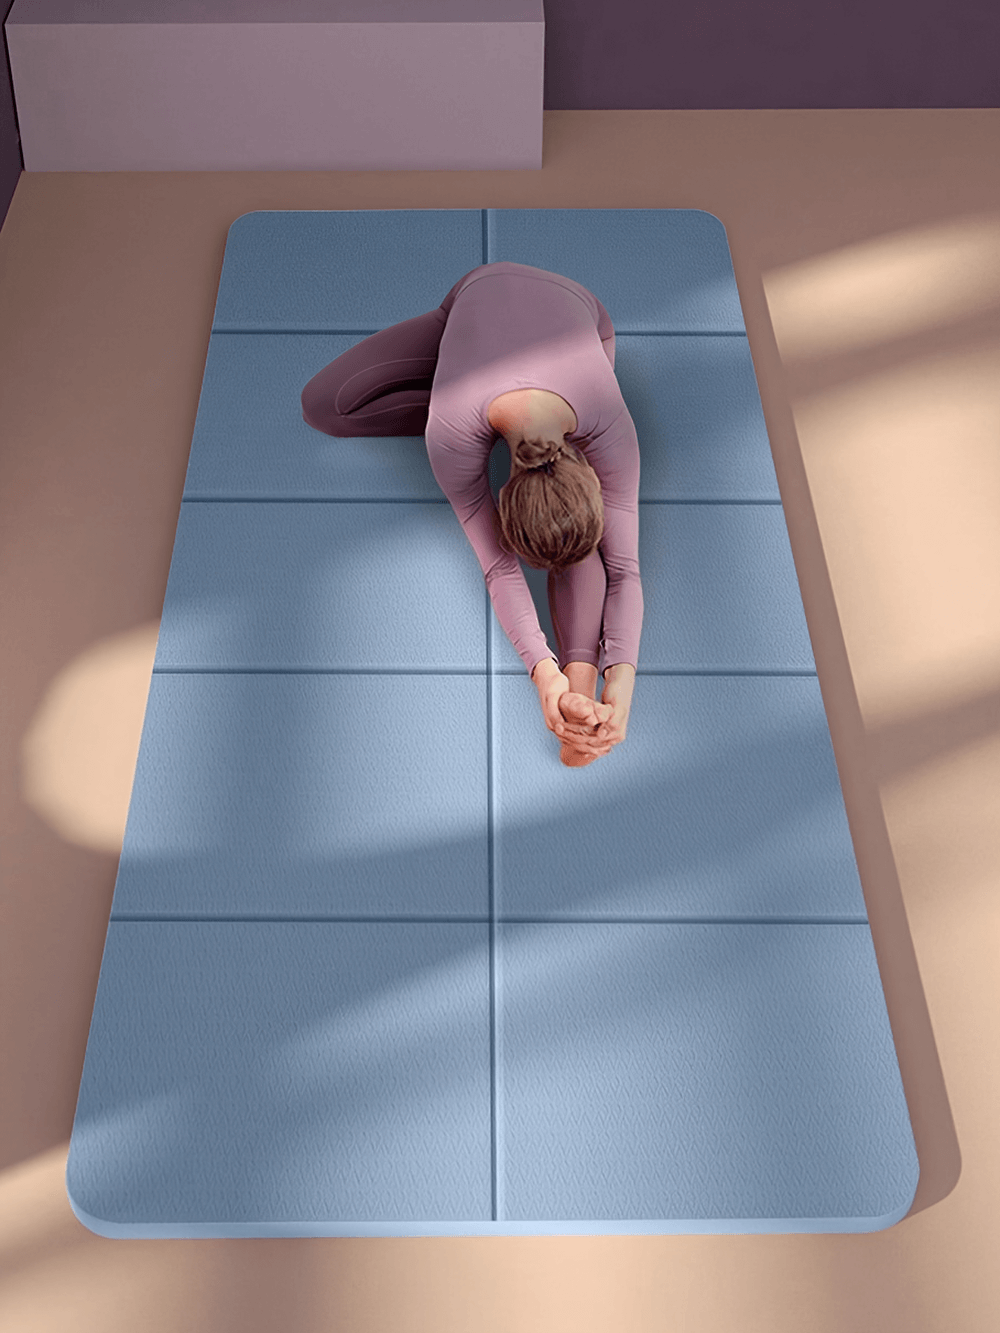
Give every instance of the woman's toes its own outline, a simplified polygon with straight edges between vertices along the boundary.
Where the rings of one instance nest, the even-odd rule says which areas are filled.
[[[592,715],[595,701],[587,699],[584,695],[568,692],[559,698],[559,707],[565,719],[572,722],[586,722]]]

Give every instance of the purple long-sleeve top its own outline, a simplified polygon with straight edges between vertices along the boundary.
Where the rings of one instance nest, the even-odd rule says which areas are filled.
[[[557,273],[505,261],[474,268],[448,294],[451,304],[439,348],[425,436],[431,467],[477,555],[497,618],[530,674],[541,659],[556,656],[547,644],[519,561],[500,546],[494,526],[495,506],[488,482],[488,457],[499,434],[487,419],[490,405],[497,396],[516,389],[537,388],[557,394],[573,408],[578,429],[566,439],[580,448],[601,483],[605,520],[599,551],[607,576],[602,629],[605,668],[621,662],[637,666],[644,604],[638,562],[638,493],[640,464],[637,434],[614,374],[614,328],[602,303],[583,286]]]

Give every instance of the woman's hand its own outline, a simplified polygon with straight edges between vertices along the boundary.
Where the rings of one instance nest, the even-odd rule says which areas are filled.
[[[574,687],[580,684],[569,674],[563,674],[552,659],[546,659],[536,665],[532,678],[538,691],[546,727],[566,743],[571,743],[593,756],[607,751],[600,734],[603,726],[613,713],[611,708],[593,699],[593,682],[589,694],[578,692]],[[574,664],[568,664],[567,673],[572,673]],[[597,671],[591,668],[595,680]]]
[[[594,701],[594,690],[597,679],[596,667],[580,662],[567,663],[564,674],[550,658],[536,665],[533,680],[538,689],[546,724],[563,743],[562,761],[569,766],[580,766],[606,754],[625,737],[635,671],[627,664],[611,667],[605,674],[605,690],[601,703]]]
[[[612,711],[609,726],[612,745],[625,740],[635,681],[635,668],[629,664],[616,664],[606,670],[604,674],[605,685],[602,694],[602,703],[611,706]]]
[[[560,758],[567,766],[578,767],[608,753],[616,741],[609,727],[613,709],[601,703],[595,703],[591,697],[570,692],[562,696],[559,705],[563,720],[556,733],[563,744]]]
[[[566,670],[571,686],[586,693],[569,693],[562,696],[559,704],[564,722],[555,730],[575,760],[583,763],[604,755],[625,739],[636,673],[630,664],[617,664],[607,669],[601,703],[595,704],[592,697],[597,675],[596,669],[582,664],[569,663]]]
[[[562,722],[562,716],[558,704],[559,698],[570,690],[569,681],[552,658],[542,659],[536,666],[531,677],[538,691],[541,706],[546,725],[550,731],[557,734],[557,728]]]

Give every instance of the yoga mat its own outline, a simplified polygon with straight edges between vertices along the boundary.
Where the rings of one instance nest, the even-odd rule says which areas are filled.
[[[701,210],[407,210],[247,213],[229,232],[123,849],[70,1146],[66,1186],[77,1218],[105,1237],[166,1237],[855,1232],[887,1227],[906,1215],[917,1185],[917,1159],[724,228]],[[301,421],[300,391],[319,368],[374,331],[434,308],[467,270],[506,259],[566,274],[597,294],[616,324],[616,373],[641,442],[640,557],[646,615],[627,741],[585,769],[564,769],[524,669],[495,619],[475,555],[432,474],[422,438],[327,438]],[[551,645],[543,572],[526,571]]]

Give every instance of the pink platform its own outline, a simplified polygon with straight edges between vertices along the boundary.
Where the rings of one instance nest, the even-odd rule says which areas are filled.
[[[542,0],[15,0],[5,27],[26,171],[344,170],[539,170],[542,163],[544,24]]]

